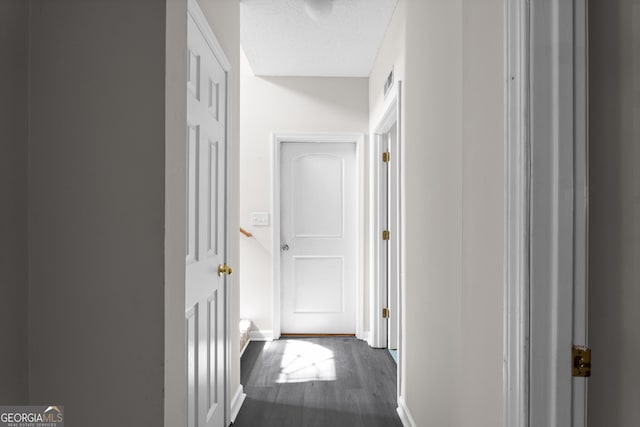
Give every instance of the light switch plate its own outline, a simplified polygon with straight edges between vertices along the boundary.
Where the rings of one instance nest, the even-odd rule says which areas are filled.
[[[251,225],[254,226],[268,226],[269,224],[269,213],[267,212],[252,212],[251,215]]]

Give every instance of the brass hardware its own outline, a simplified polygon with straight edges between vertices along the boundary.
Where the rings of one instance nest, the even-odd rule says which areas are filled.
[[[382,316],[385,320],[386,319],[390,318],[390,310],[387,308],[383,308],[382,311]]]
[[[220,264],[218,267],[218,276],[220,277],[224,274],[230,275],[233,273],[233,269],[229,266],[225,264]]]
[[[390,240],[390,234],[389,230],[383,230],[382,233],[382,238],[385,242],[386,241]]]
[[[383,152],[382,155],[382,161],[386,163],[388,163],[390,160],[390,153],[388,152]]]
[[[574,345],[572,348],[572,377],[591,377],[591,349],[587,347],[583,346],[578,346]]]

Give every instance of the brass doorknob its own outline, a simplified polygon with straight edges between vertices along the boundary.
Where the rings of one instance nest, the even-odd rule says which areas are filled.
[[[218,267],[218,276],[220,276],[220,277],[224,274],[230,275],[233,273],[233,269],[229,266],[226,264],[220,264]]]

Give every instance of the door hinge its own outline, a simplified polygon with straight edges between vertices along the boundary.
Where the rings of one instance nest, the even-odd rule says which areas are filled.
[[[587,347],[583,346],[578,346],[574,345],[572,348],[572,377],[591,377],[591,349]]]
[[[390,240],[390,234],[389,230],[383,230],[382,233],[382,240],[386,241]]]
[[[385,320],[386,319],[390,318],[390,310],[387,308],[383,308],[382,311],[382,316]]]
[[[382,160],[384,163],[388,163],[390,160],[390,153],[387,151],[382,153]]]

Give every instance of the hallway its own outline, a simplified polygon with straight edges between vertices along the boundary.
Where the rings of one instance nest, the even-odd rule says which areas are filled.
[[[269,342],[251,342],[241,358],[241,381],[247,396],[233,427],[302,426],[306,427],[319,426],[345,427],[362,426],[370,427],[381,426],[389,427],[402,425],[396,411],[396,366],[388,352],[383,349],[372,349],[363,341],[348,337],[326,338],[282,339]]]

